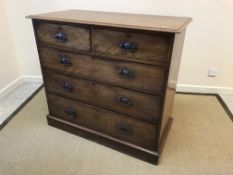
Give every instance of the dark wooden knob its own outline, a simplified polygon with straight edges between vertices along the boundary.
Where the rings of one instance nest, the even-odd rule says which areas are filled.
[[[59,56],[59,63],[65,66],[71,66],[71,62],[70,62],[69,58],[63,56]]]
[[[76,116],[76,112],[74,108],[72,107],[70,107],[66,109],[66,112],[70,118],[75,118]]]
[[[121,48],[125,50],[133,52],[137,50],[137,44],[133,42],[123,41],[121,41],[119,45],[120,47]]]
[[[61,31],[59,31],[55,33],[54,38],[59,41],[62,42],[66,42],[67,41],[67,37],[65,33]]]
[[[130,78],[134,77],[134,73],[128,69],[126,68],[123,69],[119,71],[119,75],[121,75],[121,76]]]
[[[131,106],[132,104],[131,100],[126,97],[122,96],[120,98],[119,96],[118,102],[124,105]]]
[[[130,127],[125,123],[119,123],[117,126],[117,127],[119,130],[121,132],[125,134],[129,134],[130,132]]]
[[[63,88],[66,92],[67,91],[71,92],[73,89],[72,85],[71,85],[68,83],[64,83]]]

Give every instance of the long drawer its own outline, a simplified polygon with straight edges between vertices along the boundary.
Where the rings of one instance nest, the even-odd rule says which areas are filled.
[[[50,115],[54,116],[91,129],[107,134],[120,139],[143,147],[151,150],[155,150],[156,146],[156,139],[155,141],[157,130],[157,125],[155,125],[143,122],[140,122],[134,119],[128,118],[122,115],[106,110],[75,101],[53,95],[48,93],[47,96],[48,104]]]
[[[82,27],[73,26],[67,25],[57,24],[43,23],[44,22],[37,24],[36,33],[37,33],[38,39],[41,43],[58,46],[63,47],[71,48],[81,50],[85,50],[89,51],[91,43],[90,42],[90,31],[88,28]]]
[[[158,33],[148,34],[114,30],[98,29],[93,29],[93,51],[100,54],[104,55],[111,56],[126,60],[130,59],[135,61],[151,63],[160,62],[164,62],[168,61],[169,56],[168,58],[170,43],[170,35],[163,33],[164,34]]]
[[[46,70],[44,79],[45,81],[46,90],[70,98],[86,102],[86,103],[105,108],[137,118],[148,121],[153,122],[158,122],[160,117],[162,103],[161,105],[161,96],[148,95],[143,93],[130,90],[100,83],[94,81],[86,80],[78,78],[74,78],[60,74],[51,72]]]
[[[164,86],[165,77],[165,70],[159,67],[140,64],[124,61],[120,61],[108,59],[102,59],[96,58],[86,55],[80,54],[76,54],[59,50],[40,47],[40,55],[42,66],[47,69],[52,69],[63,72],[80,76],[88,79],[101,81],[107,83],[137,90],[157,94],[161,94]]]

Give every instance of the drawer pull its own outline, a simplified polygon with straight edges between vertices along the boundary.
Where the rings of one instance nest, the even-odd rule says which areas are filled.
[[[60,31],[58,32],[56,32],[54,38],[59,41],[62,42],[66,42],[67,40],[66,34],[64,32]]]
[[[119,45],[120,47],[121,48],[125,50],[127,50],[133,52],[137,50],[137,46],[136,43],[124,41],[121,41]]]
[[[76,112],[74,108],[70,107],[66,109],[66,113],[68,114],[69,118],[73,118],[76,117]]]
[[[129,77],[130,78],[134,76],[133,71],[132,73],[129,69],[125,68],[119,71],[119,75],[120,75],[124,77]]]
[[[126,97],[122,96],[120,98],[119,96],[118,102],[125,105],[129,106],[133,105],[132,104],[131,100]]]
[[[125,134],[129,134],[130,133],[130,129],[128,125],[125,123],[121,123],[117,125],[117,127],[121,132]]]
[[[59,63],[64,65],[65,66],[71,66],[71,63],[69,59],[65,57],[61,56],[59,58]]]
[[[66,92],[67,91],[71,92],[73,89],[73,88],[70,84],[66,83],[64,83],[63,88]]]

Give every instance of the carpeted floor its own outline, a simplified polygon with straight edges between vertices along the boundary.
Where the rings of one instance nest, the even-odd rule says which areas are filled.
[[[175,103],[174,114],[175,119],[161,158],[159,166],[155,166],[87,140],[65,132],[47,125],[45,116],[48,112],[46,105],[44,92],[43,90],[9,122],[0,132],[0,175],[119,175],[218,175],[233,175],[233,123],[227,115],[215,97],[211,96],[183,95],[177,95]]]

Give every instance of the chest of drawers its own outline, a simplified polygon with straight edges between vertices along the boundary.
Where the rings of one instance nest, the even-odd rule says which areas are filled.
[[[173,120],[171,116],[176,84],[185,32],[186,27],[192,19],[181,17],[168,17],[141,15],[73,10],[29,16],[32,20],[39,54],[49,112],[47,118],[48,124],[91,140],[152,163],[157,164],[160,154]]]

